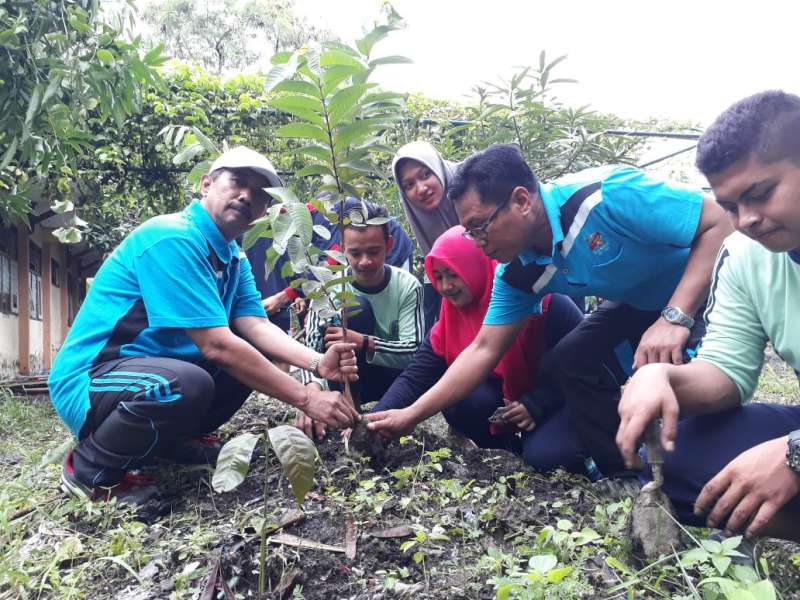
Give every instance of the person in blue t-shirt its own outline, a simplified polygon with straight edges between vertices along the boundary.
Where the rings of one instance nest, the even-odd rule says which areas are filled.
[[[622,366],[629,368],[655,362],[681,363],[697,313],[706,298],[714,257],[730,227],[720,207],[702,191],[660,181],[631,166],[608,166],[575,173],[550,184],[540,184],[515,145],[494,145],[464,161],[448,188],[466,234],[490,257],[504,264],[496,270],[491,301],[483,325],[474,342],[452,364],[443,378],[414,404],[406,409],[371,414],[369,428],[391,434],[405,433],[421,421],[458,401],[484,381],[531,315],[540,314],[542,297],[550,291],[574,296],[594,295],[607,300],[552,349],[554,368],[546,375],[558,383],[584,447],[606,476],[626,472],[614,439],[619,423],[617,408],[624,371],[613,372],[607,366],[615,353],[621,357],[627,344],[630,354]]]
[[[62,488],[73,495],[94,499],[111,498],[139,506],[165,506],[153,482],[128,473],[158,457],[182,463],[215,463],[220,444],[204,436],[231,418],[253,390],[272,395],[335,427],[350,427],[360,416],[340,393],[311,390],[273,365],[270,360],[287,362],[334,380],[356,377],[354,344],[335,344],[323,355],[295,342],[267,320],[249,263],[235,241],[258,218],[264,215],[270,199],[264,188],[283,185],[270,161],[249,148],[238,147],[221,154],[201,181],[201,197],[181,212],[152,218],[130,233],[102,265],[54,363],[48,382],[54,407],[79,441],[66,457],[62,471]]]

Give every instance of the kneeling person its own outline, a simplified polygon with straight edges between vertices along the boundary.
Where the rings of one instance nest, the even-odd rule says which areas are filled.
[[[237,147],[221,155],[201,179],[201,197],[179,213],[151,218],[127,236],[100,268],[50,373],[49,384],[54,408],[80,441],[67,455],[62,472],[62,487],[71,494],[95,499],[115,497],[121,502],[140,505],[160,497],[153,483],[127,474],[158,456],[185,462],[214,462],[220,446],[200,437],[228,421],[254,389],[276,397],[331,426],[350,427],[359,416],[339,393],[310,390],[273,365],[265,356],[317,372],[321,376],[336,380],[355,375],[353,345],[334,344],[323,356],[292,340],[266,319],[250,265],[235,241],[264,213],[270,199],[263,188],[283,185],[269,160],[249,148]]]
[[[353,207],[347,214],[349,222],[344,231],[343,250],[351,269],[347,272],[353,277],[347,288],[356,296],[359,306],[348,311],[348,327],[346,340],[337,311],[333,311],[328,300],[312,300],[306,324],[306,344],[320,351],[336,343],[346,341],[356,345],[359,370],[359,382],[351,386],[357,405],[380,399],[396,378],[411,362],[421,343],[424,333],[422,290],[421,284],[409,271],[385,264],[386,256],[392,247],[393,239],[389,234],[388,224],[372,225],[366,224],[373,219],[385,219],[389,216],[385,208],[367,201]],[[319,437],[324,436],[325,428],[322,422],[314,422],[305,411],[299,411],[296,424],[311,437],[314,432]],[[319,378],[310,378],[306,372],[307,384],[317,390],[323,389],[327,383]]]

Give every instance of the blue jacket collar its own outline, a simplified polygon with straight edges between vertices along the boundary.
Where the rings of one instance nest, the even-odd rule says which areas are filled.
[[[216,224],[197,198],[184,210],[189,217],[198,227],[219,259],[226,264],[230,262],[233,258],[238,258],[238,247],[236,241],[227,242]]]
[[[796,250],[789,251],[788,254],[789,256],[795,263],[800,264],[800,250],[794,249]]]
[[[543,204],[552,234],[552,243],[550,255],[542,255],[538,253],[532,248],[528,248],[519,254],[519,258],[523,264],[537,263],[538,264],[548,264],[552,262],[552,258],[555,254],[559,245],[564,239],[564,234],[561,225],[561,220],[560,207],[558,201],[550,192],[552,186],[549,184],[539,184],[538,191]]]

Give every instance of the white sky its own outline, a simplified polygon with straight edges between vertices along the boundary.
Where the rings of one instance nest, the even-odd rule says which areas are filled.
[[[558,96],[574,105],[584,104],[625,117],[688,119],[706,125],[729,104],[753,92],[774,87],[800,93],[799,42],[800,3],[795,0],[722,1],[718,0],[549,0],[394,0],[393,5],[406,21],[407,29],[393,33],[376,47],[374,55],[404,54],[416,64],[382,67],[377,79],[390,90],[423,93],[431,97],[465,101],[472,85],[501,76],[508,78],[517,66],[538,65],[539,51],[545,49],[550,60],[565,53],[569,57],[555,69],[555,76],[577,79],[580,83],[558,86]],[[377,18],[380,0],[296,0],[296,10],[313,22],[332,31],[349,44],[362,34],[362,27]]]

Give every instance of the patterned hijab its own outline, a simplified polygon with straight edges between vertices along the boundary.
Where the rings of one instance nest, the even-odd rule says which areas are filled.
[[[447,186],[455,171],[457,164],[443,159],[439,153],[430,143],[422,141],[416,141],[405,145],[399,149],[392,162],[392,171],[399,190],[403,207],[418,244],[425,255],[429,253],[436,239],[449,228],[459,224],[458,218],[453,203],[448,198],[446,192]],[[427,166],[441,181],[444,192],[444,196],[437,207],[431,210],[427,210],[413,205],[405,195],[400,182],[398,168],[403,159],[413,159]]]

